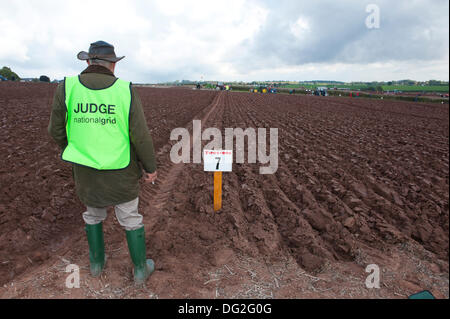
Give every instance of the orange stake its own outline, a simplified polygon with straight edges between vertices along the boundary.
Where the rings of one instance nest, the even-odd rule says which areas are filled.
[[[216,211],[216,212],[222,209],[222,172],[214,172],[214,211]]]

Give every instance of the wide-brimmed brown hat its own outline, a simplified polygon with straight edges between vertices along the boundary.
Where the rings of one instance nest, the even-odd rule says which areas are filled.
[[[126,56],[117,57],[114,50],[114,46],[104,41],[98,41],[91,44],[88,52],[82,51],[78,53],[77,57],[81,60],[97,59],[115,63],[123,59]]]

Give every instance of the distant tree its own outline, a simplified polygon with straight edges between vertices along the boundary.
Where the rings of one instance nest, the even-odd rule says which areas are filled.
[[[50,82],[50,78],[44,75],[42,75],[41,77],[40,75],[39,81],[41,82],[45,82],[49,83]]]
[[[382,92],[383,90],[382,86],[377,86],[376,89],[377,92]]]
[[[446,83],[441,82],[443,81],[433,80],[429,80],[429,85],[431,86],[435,86],[446,85]]]
[[[4,66],[0,71],[0,75],[11,81],[19,81],[20,79],[21,78],[8,67]]]

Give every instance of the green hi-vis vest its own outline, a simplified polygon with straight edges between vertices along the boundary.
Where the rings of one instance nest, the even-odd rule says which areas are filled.
[[[125,168],[130,164],[129,114],[131,103],[131,83],[118,79],[108,88],[95,90],[85,87],[80,81],[79,76],[65,78],[65,100],[67,111],[66,129],[68,144],[62,155],[63,160],[100,170],[117,170]]]

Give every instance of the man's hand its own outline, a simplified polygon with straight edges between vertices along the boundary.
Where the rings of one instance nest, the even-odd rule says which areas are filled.
[[[156,181],[157,177],[157,173],[155,170],[155,172],[151,174],[147,173],[144,173],[144,182],[148,184],[149,183],[154,183]]]

